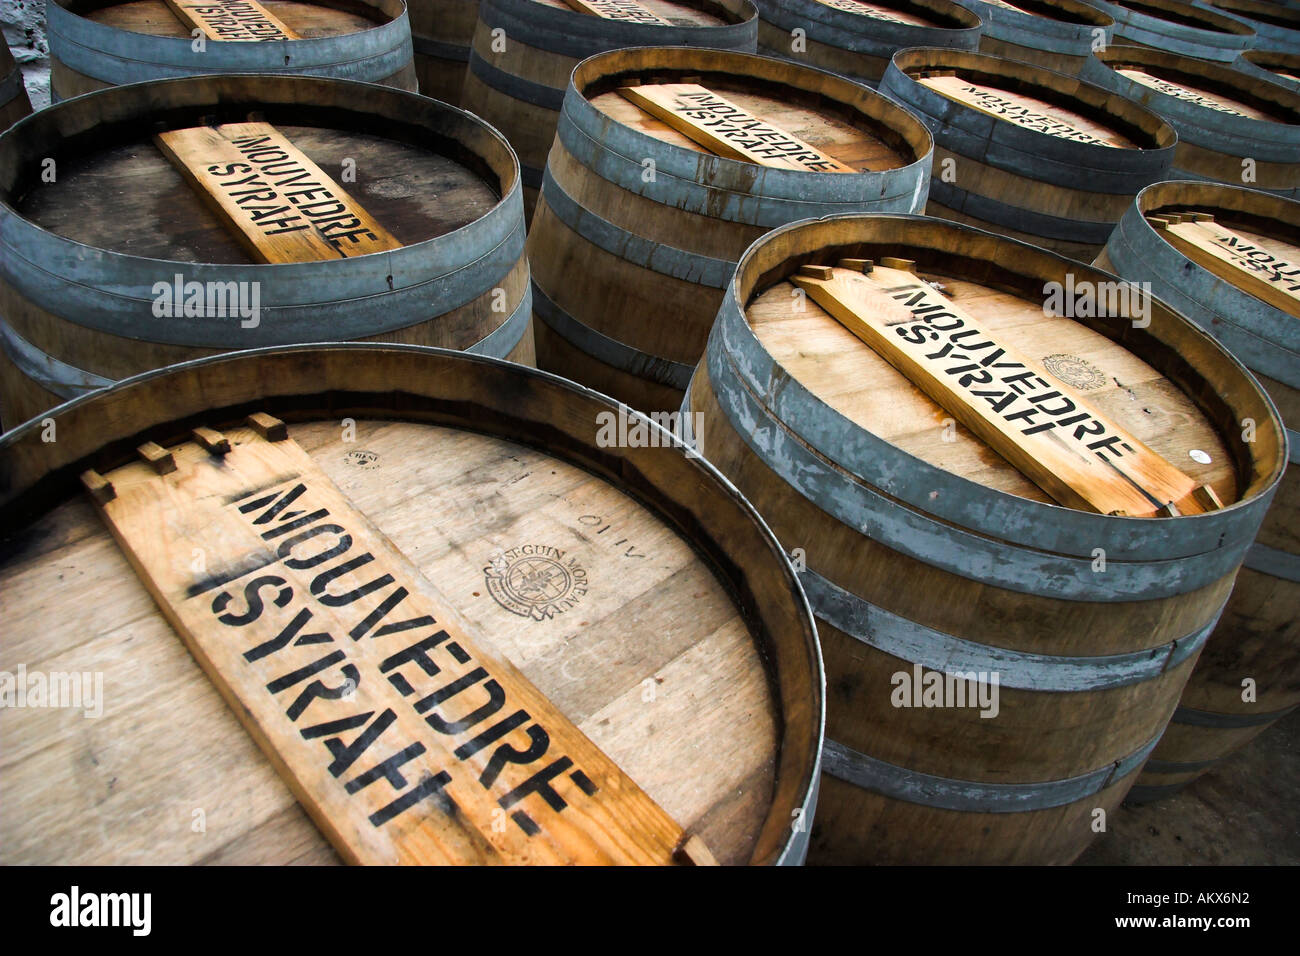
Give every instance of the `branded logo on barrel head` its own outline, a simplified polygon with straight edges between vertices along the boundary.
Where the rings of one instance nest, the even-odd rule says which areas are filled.
[[[348,452],[344,457],[345,463],[367,470],[372,470],[379,467],[379,455],[373,452],[359,449]]]
[[[529,544],[494,554],[484,571],[487,588],[494,599],[504,608],[518,615],[540,621],[551,619],[577,605],[588,590],[587,573],[577,559],[563,550],[549,546]]]
[[[1043,363],[1046,369],[1058,379],[1079,390],[1090,390],[1102,387],[1106,382],[1106,376],[1100,369],[1083,359],[1069,354],[1057,353],[1044,358]]]

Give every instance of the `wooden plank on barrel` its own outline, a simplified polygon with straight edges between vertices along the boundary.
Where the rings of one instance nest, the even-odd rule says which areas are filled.
[[[267,122],[247,122],[171,130],[154,136],[158,147],[206,201],[245,248],[261,263],[282,263],[353,257],[402,247],[398,241],[307,156]]]
[[[922,280],[901,260],[883,260],[880,266],[865,260],[845,260],[839,268],[808,266],[790,279],[817,303],[1057,501],[1068,506],[1108,514],[1148,517],[1202,512],[1214,506],[1193,481],[1128,432],[1116,426],[1046,372],[985,331],[953,301]]]
[[[165,0],[168,7],[187,28],[200,30],[207,38],[218,41],[266,41],[302,38],[256,0]]]
[[[888,22],[931,27],[936,25],[935,21],[905,10],[896,9],[860,0],[816,0],[822,5],[846,12]]]
[[[1155,76],[1135,67],[1116,67],[1117,72],[1143,85],[1160,92],[1211,110],[1257,119],[1273,121],[1271,116],[1234,98],[1197,88],[1194,89],[1161,77]]]
[[[164,474],[143,460],[83,479],[120,546],[162,611],[258,744],[344,859],[356,863],[667,863],[683,857],[699,863],[706,854],[668,815],[508,661],[486,650],[443,596],[338,488],[295,441],[262,439],[264,422],[165,450],[177,467]]]
[[[943,95],[986,114],[1028,129],[1076,142],[1122,148],[1134,148],[1132,142],[1115,131],[1091,121],[1075,112],[1014,92],[981,84],[956,76],[922,76],[916,81]]]
[[[1155,216],[1151,220],[1173,243],[1177,249],[1216,275],[1292,316],[1300,317],[1300,263],[1289,261],[1263,248],[1259,244],[1206,216],[1179,222]]]
[[[563,0],[567,5],[575,10],[600,17],[604,19],[667,26],[673,26],[672,22],[660,16],[634,0]]]
[[[785,131],[744,110],[732,102],[701,85],[690,83],[671,83],[619,88],[618,93],[631,102],[719,156],[750,162],[769,167],[786,168],[817,172],[856,172],[852,168]]]

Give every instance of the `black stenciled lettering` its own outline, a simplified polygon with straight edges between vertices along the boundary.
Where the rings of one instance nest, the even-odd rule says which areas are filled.
[[[549,748],[550,738],[546,731],[536,723],[527,727],[525,731],[532,742],[526,750],[520,750],[507,743],[501,745],[493,753],[479,778],[480,784],[486,788],[491,788],[507,763],[525,765],[541,758]]]
[[[359,686],[361,678],[359,670],[349,662],[340,669],[344,680],[338,686],[329,686],[319,680],[311,681],[285,712],[290,720],[295,722],[312,701],[316,699],[339,699],[356,691]]]
[[[377,590],[393,583],[395,579],[387,573],[352,590],[338,595],[326,591],[330,583],[345,575],[373,561],[375,557],[369,551],[332,568],[317,574],[310,583],[310,592],[323,604],[336,607],[348,605]]]
[[[258,619],[264,610],[264,603],[260,593],[263,588],[277,587],[281,589],[272,602],[277,606],[282,608],[287,605],[292,598],[293,590],[284,578],[272,575],[265,575],[255,578],[246,584],[244,590],[245,611],[238,613],[229,612],[222,613],[233,597],[228,591],[223,591],[214,597],[211,606],[212,611],[220,622],[229,626],[244,626]]]
[[[488,696],[488,701],[484,704],[458,720],[447,720],[435,712],[425,718],[427,723],[436,731],[448,736],[462,733],[493,716],[504,707],[506,700],[505,691],[495,679],[489,679],[482,685]]]
[[[332,642],[332,637],[327,633],[314,633],[298,636],[313,615],[310,609],[303,607],[276,637],[270,639],[244,653],[244,658],[251,663],[283,648],[296,637],[295,645],[299,646]]]
[[[436,633],[389,656],[380,665],[380,672],[388,675],[389,682],[404,696],[410,696],[414,691],[406,677],[399,672],[389,673],[405,663],[412,662],[418,665],[427,676],[436,676],[441,670],[440,666],[426,653],[448,639],[448,633],[441,630]]]

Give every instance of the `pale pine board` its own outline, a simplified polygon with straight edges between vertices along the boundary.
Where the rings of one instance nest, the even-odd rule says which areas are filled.
[[[256,0],[163,0],[185,27],[200,30],[207,38],[217,41],[274,41],[301,38],[298,34]]]
[[[699,84],[675,83],[619,88],[618,93],[641,109],[673,127],[687,137],[720,156],[770,167],[819,172],[854,172],[852,168],[794,136],[751,114],[729,100]]]
[[[1088,119],[1073,111],[1018,93],[953,76],[921,77],[918,82],[951,99],[998,119],[1029,129],[1080,143],[1121,148],[1135,148],[1135,144],[1115,131]]]
[[[634,0],[565,0],[568,6],[580,12],[611,20],[665,26],[671,25],[670,21],[660,16]]]
[[[346,258],[399,248],[403,245],[327,174],[269,123],[249,122],[171,130],[155,135],[154,142],[254,259],[268,264]]]
[[[678,826],[509,662],[485,650],[445,599],[291,440],[264,441],[236,431],[231,436],[234,447],[217,461],[197,443],[187,443],[169,451],[173,471],[159,475],[150,463],[126,465],[107,476],[117,496],[101,505],[110,527],[163,612],[344,859],[364,863],[462,863],[500,860],[518,863],[668,863],[683,834]],[[315,575],[366,555],[373,559],[331,587]],[[356,744],[364,727],[388,727],[339,768],[340,748]],[[520,720],[470,752],[458,750],[521,709]],[[259,593],[284,613],[245,611],[251,593]],[[343,602],[350,588],[387,577],[388,584]],[[391,656],[422,646],[425,658],[394,663]],[[320,526],[331,530],[290,547],[293,536]],[[527,789],[541,771],[552,788],[544,794]],[[511,758],[485,780],[493,756]],[[197,571],[192,555],[197,546],[206,557]],[[290,645],[285,638],[291,621],[300,621]],[[269,577],[261,592],[251,582]],[[414,704],[432,693],[424,710]]]
[[[1056,500],[1067,506],[1100,512],[1150,517],[1172,502],[1180,513],[1198,513],[1206,509],[1195,497],[1196,483],[1080,398],[1068,396],[1052,375],[1036,372],[1008,340],[991,336],[956,303],[903,269],[874,266],[866,273],[842,267],[809,267],[791,280],[863,341]],[[924,315],[947,313],[946,323],[959,325],[966,342],[949,342],[945,334],[928,326]],[[1040,394],[1051,408],[1067,406],[1060,421],[1031,402]],[[996,392],[997,408],[975,391]],[[1010,375],[1029,376],[1016,385],[1005,380]],[[1088,445],[1105,440],[1110,444],[1096,450]],[[977,351],[970,343],[990,343]],[[1011,416],[1033,413],[1015,422]]]
[[[1214,221],[1210,216],[1198,216],[1191,220],[1178,215],[1171,218],[1160,216],[1150,218],[1153,224],[1180,251],[1214,274],[1278,309],[1300,318],[1300,257],[1292,261],[1265,247],[1256,240]]]
[[[1277,121],[1266,113],[1235,99],[1222,94],[1191,87],[1160,77],[1155,76],[1134,67],[1120,67],[1117,72],[1147,87],[1208,109],[1260,120]]]

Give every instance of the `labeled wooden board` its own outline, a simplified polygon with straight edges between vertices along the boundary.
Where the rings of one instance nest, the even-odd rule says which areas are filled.
[[[634,0],[564,0],[565,4],[577,11],[597,16],[605,19],[654,25],[671,26],[672,22],[660,16]]]
[[[285,263],[353,257],[402,247],[400,242],[316,164],[269,123],[248,122],[172,130],[155,135],[155,143],[241,243],[261,263]]]
[[[816,0],[821,4],[838,10],[887,22],[921,26],[936,26],[934,21],[908,11],[896,9],[860,0]]]
[[[1235,99],[1216,93],[1188,87],[1132,67],[1119,67],[1117,72],[1147,87],[1177,98],[1211,110],[1255,119],[1272,120],[1267,114]]]
[[[1183,253],[1216,275],[1273,306],[1296,317],[1300,317],[1300,263],[1287,260],[1264,248],[1254,241],[1215,221],[1210,216],[1198,214],[1193,218],[1154,216],[1150,221]]]
[[[168,7],[187,28],[200,30],[207,38],[217,41],[267,41],[302,38],[256,0],[165,0]]]
[[[719,156],[771,167],[817,172],[856,172],[852,168],[787,132],[746,111],[731,101],[698,84],[672,83],[619,88],[618,93],[629,101]]]
[[[999,342],[947,297],[906,269],[847,259],[837,268],[810,266],[790,279],[831,315],[1059,503],[1082,510],[1139,517],[1200,512],[1218,506],[1212,491],[1202,488],[1128,432],[1112,423],[1041,367],[1027,361],[1008,343]]]
[[[1016,12],[1032,16],[1042,16],[1042,14],[1036,13],[1018,6],[1005,0],[983,0],[988,4]]]
[[[314,820],[345,860],[360,863],[670,863],[684,839],[681,828],[507,661],[485,650],[445,599],[269,416],[252,416],[256,431],[202,432],[175,449],[143,448],[140,460],[102,476],[82,476],[110,529],[157,605]]]
[[[1069,110],[1017,93],[981,84],[953,75],[919,77],[918,82],[949,98],[987,114],[1021,127],[1076,142],[1122,148],[1133,148],[1135,144],[1117,132]]]

